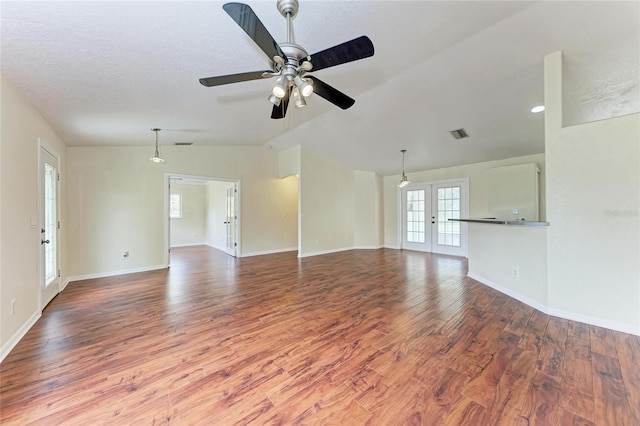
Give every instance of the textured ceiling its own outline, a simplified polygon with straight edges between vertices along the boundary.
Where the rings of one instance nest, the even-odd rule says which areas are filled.
[[[375,47],[374,57],[316,72],[316,76],[357,100],[351,109],[342,111],[318,96],[311,96],[305,109],[290,108],[285,120],[270,120],[271,105],[266,99],[274,80],[259,80],[209,88],[199,85],[198,78],[265,69],[268,59],[223,10],[221,1],[66,2],[0,2],[1,68],[3,76],[12,82],[46,118],[67,145],[153,145],[154,135],[149,129],[159,126],[161,146],[185,141],[200,145],[261,145],[282,149],[302,143],[351,167],[386,174],[399,173],[401,148],[407,148],[407,171],[420,170],[544,152],[543,114],[530,114],[530,108],[543,102],[543,57],[562,49],[571,80],[565,84],[565,115],[571,123],[640,111],[639,89],[640,11],[639,2],[409,1],[301,1],[299,15],[293,20],[295,41],[313,53],[362,35],[369,35]],[[277,41],[286,39],[285,22],[272,0],[248,2]],[[464,126],[471,138],[455,141],[447,132]]]

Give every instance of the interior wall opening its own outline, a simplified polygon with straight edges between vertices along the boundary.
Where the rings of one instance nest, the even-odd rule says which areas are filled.
[[[234,257],[240,252],[240,186],[239,181],[200,176],[173,174],[166,174],[165,197],[165,228],[166,264],[170,267],[171,259],[170,254],[172,248],[205,245],[218,249]]]

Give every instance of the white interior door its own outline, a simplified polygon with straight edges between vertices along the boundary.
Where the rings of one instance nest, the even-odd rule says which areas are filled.
[[[57,158],[41,146],[40,153],[40,248],[41,306],[42,310],[59,293],[60,283],[59,258],[59,238],[58,197],[59,167]]]
[[[225,222],[226,228],[226,243],[225,252],[235,257],[237,245],[236,238],[237,223],[236,204],[237,189],[236,189],[235,185],[226,189],[226,218]]]
[[[403,240],[403,248],[414,250],[430,252],[432,243],[431,228],[432,213],[431,212],[431,185],[413,185],[403,189],[402,194],[402,210],[403,222],[402,226]]]

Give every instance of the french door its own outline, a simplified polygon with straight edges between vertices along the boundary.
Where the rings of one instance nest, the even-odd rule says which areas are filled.
[[[413,184],[403,188],[401,196],[402,204],[401,222],[402,236],[402,248],[421,251],[462,256],[467,256],[467,242],[466,227],[462,222],[449,221],[449,219],[458,219],[468,217],[468,180],[457,180],[430,184]]]
[[[415,185],[415,186],[404,188],[403,193],[403,248],[428,252],[432,251],[431,206],[431,192],[432,190],[430,185]]]
[[[59,258],[59,231],[58,208],[59,199],[58,194],[59,171],[58,158],[41,146],[40,151],[40,201],[39,205],[40,215],[40,251],[39,255],[40,265],[41,309],[45,308],[50,301],[59,293],[60,285]]]

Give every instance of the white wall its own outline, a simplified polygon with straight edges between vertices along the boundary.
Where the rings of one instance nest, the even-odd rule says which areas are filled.
[[[539,154],[507,159],[418,172],[406,173],[412,183],[430,182],[469,177],[469,218],[476,218],[486,217],[488,213],[488,170],[492,168],[518,164],[534,163],[541,169],[541,181],[540,202],[541,220],[545,220],[545,199],[544,180],[545,158],[544,154]],[[397,196],[398,192],[397,184],[400,180],[400,175],[384,176],[384,247],[399,248],[400,244],[398,238],[398,220],[397,216],[398,202]]]
[[[206,188],[204,183],[193,184],[189,183],[172,182],[170,194],[181,194],[182,213],[182,217],[178,218],[170,219],[171,232],[170,233],[170,246],[173,247],[204,244],[206,237]]]
[[[300,185],[301,239],[301,247],[299,256],[305,256],[354,248],[354,174],[352,170],[307,148],[301,147]]]
[[[529,221],[539,221],[539,174],[537,164],[530,163],[492,168],[487,171],[488,197],[488,216],[500,219],[512,220],[525,219]]]
[[[383,214],[383,194],[382,177],[372,172],[354,171],[354,244],[356,248],[378,248],[382,247],[384,241]]]
[[[545,119],[547,170],[547,216],[550,223],[548,247],[549,283],[549,305],[554,310],[585,321],[640,334],[640,165],[640,113],[569,127],[562,127],[562,54],[558,52],[545,58]]]
[[[547,227],[534,227],[512,226],[489,224],[469,223],[468,264],[469,276],[528,304],[546,312],[548,301],[547,274]]]
[[[226,189],[234,186],[234,182],[214,181],[208,181],[206,184],[206,218],[205,243],[210,246],[223,251],[226,249],[226,230],[227,226],[224,222],[227,220],[226,207]]]
[[[300,173],[301,149],[301,145],[297,145],[279,153],[279,177],[284,178],[291,175],[299,175]]]
[[[40,297],[38,255],[40,246],[40,235],[38,227],[31,228],[30,219],[38,217],[38,141],[39,137],[60,156],[61,188],[60,201],[62,233],[61,240],[62,259],[67,258],[67,243],[64,231],[71,225],[66,216],[67,211],[65,186],[66,176],[66,148],[62,141],[39,113],[4,77],[0,77],[1,86],[0,183],[0,203],[1,231],[0,248],[2,255],[0,259],[0,342],[2,359],[40,315]],[[68,266],[64,262],[61,266],[62,280],[68,275]],[[12,299],[16,299],[14,315],[10,315],[10,304]]]
[[[232,147],[161,147],[160,151],[166,162],[160,165],[149,162],[149,147],[68,147],[68,165],[69,221],[74,224],[69,236],[69,276],[78,277],[164,267],[164,173],[202,176],[241,181],[242,233],[240,237],[240,255],[273,251],[289,250],[295,247],[297,239],[296,218],[290,215],[292,201],[297,198],[297,187],[278,177],[278,154],[272,150],[256,146]],[[130,257],[122,258],[122,251],[130,251]]]

